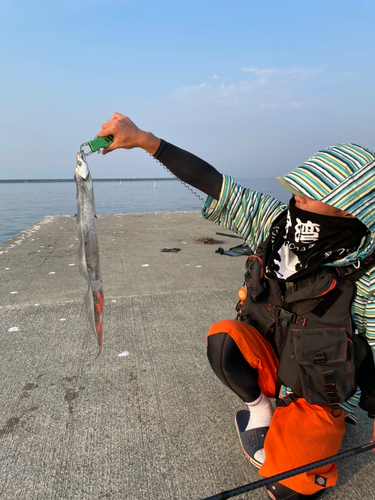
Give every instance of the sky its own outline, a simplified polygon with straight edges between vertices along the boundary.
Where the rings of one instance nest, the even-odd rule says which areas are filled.
[[[0,132],[2,137],[0,179],[66,179],[74,176],[76,153],[82,143],[94,138],[103,124],[116,112],[127,115],[141,128],[205,159],[221,172],[240,178],[268,178],[283,174],[295,168],[318,150],[340,142],[355,142],[375,151],[375,69],[374,60],[375,38],[375,2],[371,0],[316,0],[312,1],[248,0],[189,0],[111,0],[66,0],[59,2],[40,0],[0,0]],[[170,175],[144,151],[136,149],[131,151],[119,150],[105,156],[95,154],[88,158],[93,178],[162,177]]]

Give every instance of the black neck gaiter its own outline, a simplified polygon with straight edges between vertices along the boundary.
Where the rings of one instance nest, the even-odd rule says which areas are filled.
[[[295,281],[313,273],[321,264],[343,258],[357,250],[362,238],[368,231],[365,225],[356,218],[329,216],[306,211],[296,208],[294,197],[290,201],[285,223],[279,224],[278,230],[273,233],[271,252],[267,260],[266,273],[270,276],[289,281]]]

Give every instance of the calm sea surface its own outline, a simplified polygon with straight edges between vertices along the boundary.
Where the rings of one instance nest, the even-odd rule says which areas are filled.
[[[0,244],[47,215],[72,215],[76,213],[76,187],[75,182],[32,182],[0,182]],[[200,210],[202,204],[200,200],[178,181],[168,179],[162,180],[158,179],[154,188],[154,180],[140,180],[122,181],[121,186],[119,181],[94,181],[94,188],[97,213],[126,213]],[[283,201],[287,201],[289,196],[275,179],[235,179],[242,185],[271,195]],[[204,193],[197,192],[204,199]]]

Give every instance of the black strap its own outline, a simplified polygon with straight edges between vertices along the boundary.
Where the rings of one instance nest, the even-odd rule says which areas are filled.
[[[333,370],[328,370],[323,373],[325,381],[325,389],[329,402],[331,413],[334,417],[338,417],[341,415],[342,411],[339,404],[340,399],[337,394],[336,380]]]
[[[354,282],[361,278],[369,269],[375,265],[375,251],[374,253],[355,264],[348,266],[324,266],[317,272],[297,282],[288,282],[288,290],[292,288],[291,293],[310,285],[327,274],[336,274],[352,282]]]
[[[280,398],[276,400],[276,407],[281,407],[281,406],[285,407],[292,403],[293,402],[297,401],[300,397],[296,395],[293,393],[291,393],[284,397]]]

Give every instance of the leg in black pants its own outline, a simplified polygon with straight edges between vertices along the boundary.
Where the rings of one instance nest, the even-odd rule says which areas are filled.
[[[258,383],[258,374],[256,370],[249,365],[234,341],[229,334],[223,332],[214,335],[210,335],[208,339],[207,353],[208,359],[213,370],[219,379],[245,402],[248,403],[257,399],[261,393]]]

